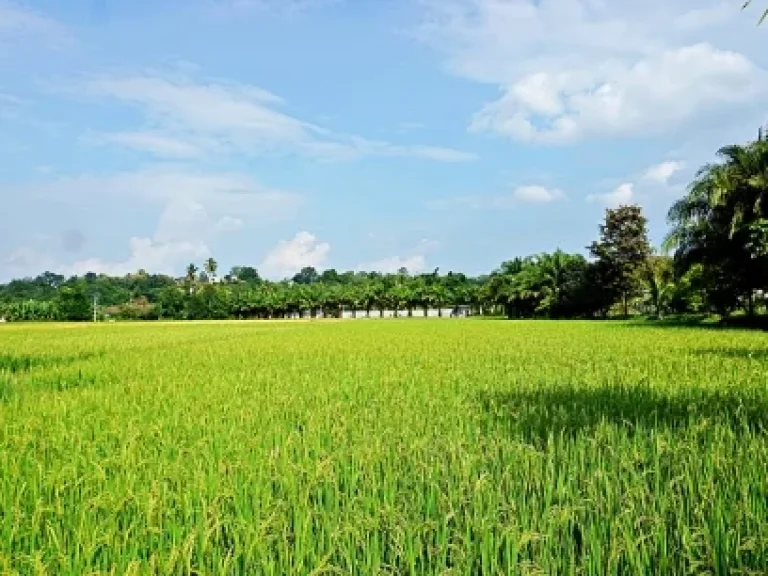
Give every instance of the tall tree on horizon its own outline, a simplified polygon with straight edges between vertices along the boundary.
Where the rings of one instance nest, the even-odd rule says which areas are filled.
[[[768,143],[761,129],[756,140],[745,145],[732,145],[721,148],[718,152],[719,161],[702,167],[688,188],[687,194],[671,207],[668,216],[671,229],[665,241],[666,247],[675,249],[675,257],[678,273],[685,272],[696,264],[703,267],[706,290],[710,301],[720,314],[726,315],[742,301],[746,301],[748,314],[754,313],[754,290],[768,288],[768,169]]]
[[[192,293],[197,276],[198,268],[194,263],[190,263],[186,269],[185,282],[188,294]]]
[[[590,254],[596,259],[595,264],[604,283],[602,289],[608,291],[615,301],[621,299],[624,316],[628,316],[629,299],[637,293],[640,287],[639,272],[651,253],[647,229],[647,221],[639,205],[624,205],[614,209],[607,209],[604,223],[600,225],[600,238],[589,246]]]
[[[210,279],[216,278],[216,273],[218,269],[218,263],[214,258],[210,257],[204,262],[204,269]]]

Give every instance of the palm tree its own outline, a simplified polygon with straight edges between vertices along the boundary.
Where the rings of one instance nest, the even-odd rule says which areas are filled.
[[[732,239],[740,234],[752,236],[764,225],[768,215],[768,140],[763,139],[762,134],[759,139],[747,145],[733,145],[725,147],[717,152],[722,162],[706,165],[699,170],[689,188],[687,196],[674,204],[668,216],[674,225],[664,244],[669,247],[684,246],[692,234],[717,220],[719,224],[728,224],[728,237]]]
[[[701,264],[709,271],[706,275],[717,283],[719,292],[730,292],[736,297],[746,298],[749,312],[753,312],[753,294],[755,289],[764,287],[768,280],[765,276],[765,257],[768,252],[768,143],[761,132],[757,140],[746,145],[735,145],[724,147],[718,152],[719,162],[706,165],[699,170],[684,197],[673,205],[667,216],[672,227],[663,247],[676,250],[675,259],[679,270],[683,272],[695,264]]]
[[[204,263],[204,269],[207,274],[211,280],[215,279],[217,270],[218,268],[218,264],[214,258],[210,257]]]
[[[411,291],[407,283],[401,279],[390,289],[391,299],[394,306],[394,316],[398,317],[398,311],[404,309],[408,308],[410,317],[410,314],[411,309],[409,305],[411,298]]]
[[[662,319],[664,314],[664,310],[668,303],[671,293],[674,289],[674,271],[671,259],[669,257],[661,255],[651,255],[640,270],[641,277],[646,284],[648,289],[648,296],[656,314],[657,318]]]
[[[186,273],[185,282],[189,295],[193,292],[194,285],[197,275],[198,269],[195,264],[191,263],[187,266]]]
[[[731,237],[743,226],[768,215],[768,141],[760,139],[747,145],[733,145],[722,148],[718,153],[722,160],[720,164],[713,165],[698,176],[709,183],[712,204],[726,209],[731,217]]]
[[[768,18],[768,9],[766,9],[759,20],[758,24],[762,24],[763,21],[767,18]],[[752,4],[752,0],[746,0],[742,8],[743,9],[745,9]]]

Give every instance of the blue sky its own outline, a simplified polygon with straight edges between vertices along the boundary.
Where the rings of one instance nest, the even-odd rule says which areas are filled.
[[[268,277],[281,278],[306,265],[352,269],[459,270],[474,274],[489,271],[504,259],[557,248],[580,252],[595,237],[605,206],[639,202],[649,216],[654,243],[664,236],[666,211],[700,164],[711,160],[719,145],[749,139],[768,118],[768,27],[757,28],[758,9],[742,12],[738,0],[335,0],[0,0],[0,201],[0,281],[50,270],[66,274],[90,271],[123,274],[140,269],[179,274],[188,262],[215,256],[223,269],[239,264],[255,265]]]

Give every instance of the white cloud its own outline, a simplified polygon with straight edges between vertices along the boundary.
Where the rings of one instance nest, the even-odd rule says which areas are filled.
[[[719,2],[700,8],[695,8],[682,13],[674,19],[674,24],[676,28],[689,31],[708,28],[726,23],[737,14],[733,2]]]
[[[290,240],[281,240],[266,256],[259,269],[264,276],[271,278],[280,279],[293,275],[305,267],[312,267],[319,268],[324,264],[330,251],[330,244],[320,241],[312,234],[306,231],[300,231]]]
[[[609,192],[592,194],[586,197],[587,203],[598,204],[610,208],[615,208],[621,205],[640,204],[644,207],[660,202],[668,207],[670,201],[676,193],[681,193],[683,186],[679,184],[670,184],[670,179],[685,167],[685,163],[681,161],[664,161],[653,165],[641,172],[635,174]]]
[[[364,271],[378,271],[384,273],[396,273],[402,268],[406,268],[409,273],[419,273],[424,271],[427,267],[427,255],[437,249],[440,245],[438,241],[427,239],[423,239],[405,255],[390,256],[377,260],[359,265],[357,270]]]
[[[394,152],[394,155],[419,157],[444,162],[467,162],[477,160],[477,155],[448,148],[429,146],[416,146],[404,147],[390,146]]]
[[[635,198],[634,187],[634,183],[621,183],[616,189],[611,192],[603,194],[591,194],[587,196],[587,202],[600,204],[606,207],[613,208],[634,203]]]
[[[685,167],[685,163],[681,161],[665,161],[648,168],[644,173],[642,178],[649,181],[665,185],[669,182],[670,178]]]
[[[564,198],[563,194],[560,190],[547,188],[543,186],[535,185],[522,186],[515,189],[512,194],[514,200],[521,203],[551,203]]]
[[[282,112],[277,108],[285,103],[278,96],[254,86],[208,82],[195,82],[185,78],[170,78],[157,75],[136,75],[120,77],[99,77],[85,82],[85,92],[137,106],[145,112],[152,129],[106,135],[106,140],[162,156],[193,156],[202,152],[234,151],[246,154],[299,154],[315,158],[335,160],[374,156],[393,156],[423,158],[443,162],[465,162],[475,160],[475,154],[443,147],[419,145],[402,145],[340,133]]]
[[[106,195],[158,203],[165,205],[177,201],[194,201],[229,214],[243,211],[247,213],[268,214],[273,217],[291,213],[302,203],[302,197],[291,192],[266,188],[247,175],[231,172],[208,172],[178,165],[168,164],[130,171],[105,174],[86,174],[74,177],[64,177],[50,182],[23,188],[18,192],[43,198],[56,198],[77,201],[101,199]]]
[[[17,51],[23,38],[28,45],[31,41],[36,45],[42,44],[53,49],[63,47],[71,43],[72,39],[65,27],[59,23],[17,3],[4,0],[0,0],[0,57],[14,53],[14,47]]]
[[[416,36],[444,55],[447,68],[455,74],[475,81],[498,85],[503,95],[474,114],[470,127],[474,131],[492,132],[524,141],[558,143],[675,131],[684,126],[695,126],[698,120],[722,122],[726,111],[754,121],[760,115],[759,104],[768,94],[768,73],[752,61],[759,58],[766,65],[762,34],[749,19],[730,17],[738,13],[738,7],[720,2],[684,0],[672,3],[656,0],[609,2],[594,0],[424,0],[425,18]]]
[[[215,231],[225,232],[236,231],[242,229],[245,223],[239,218],[228,216],[224,216],[218,220],[215,226]]]
[[[768,76],[740,53],[717,50],[706,43],[667,51],[640,60],[631,65],[610,63],[595,68],[556,73],[539,73],[524,77],[507,88],[500,99],[486,106],[472,118],[471,130],[490,131],[524,141],[563,142],[637,134],[659,133],[685,125],[697,117],[720,108],[753,102],[763,95],[768,95]]]
[[[191,141],[165,135],[161,133],[149,131],[136,131],[134,132],[120,132],[106,135],[102,138],[105,142],[152,153],[156,156],[170,158],[186,158],[197,157],[204,153],[204,148],[195,144]]]
[[[47,249],[39,240],[33,244],[22,246],[12,251],[5,259],[3,267],[3,273],[0,277],[5,277],[9,278],[18,277],[24,277],[35,274],[50,262],[50,256]]]
[[[20,264],[23,256],[27,262],[24,271],[35,272],[43,265],[68,273],[99,272],[122,274],[144,268],[148,270],[169,273],[176,272],[191,259],[198,259],[209,254],[208,246],[220,234],[235,230],[243,224],[241,217],[275,220],[291,218],[303,201],[302,197],[290,192],[266,189],[247,175],[232,173],[208,173],[178,166],[160,166],[148,169],[103,175],[87,175],[71,178],[61,178],[43,185],[29,186],[14,192],[45,201],[52,198],[65,199],[77,204],[96,201],[103,203],[115,198],[129,201],[142,200],[150,206],[160,206],[160,211],[155,230],[151,237],[134,237],[129,240],[129,256],[121,260],[107,260],[90,257],[65,265],[51,259],[31,261],[31,252],[15,254],[15,263]],[[13,270],[21,270],[21,266],[15,265]]]
[[[210,252],[205,243],[184,241],[174,242],[162,242],[155,239],[134,237],[129,240],[130,255],[126,260],[118,262],[110,262],[95,258],[82,260],[61,268],[60,272],[69,275],[83,275],[89,272],[100,273],[116,276],[122,276],[143,269],[153,273],[162,273],[172,275],[178,272],[180,266],[189,261],[198,261],[208,256]]]
[[[384,273],[396,273],[402,268],[406,268],[411,273],[418,273],[423,271],[426,266],[426,257],[422,254],[417,254],[405,257],[397,256],[391,256],[360,266],[360,269],[366,271],[378,271]]]
[[[442,211],[453,210],[506,210],[511,209],[521,204],[548,204],[566,199],[565,195],[561,190],[538,185],[523,185],[515,188],[511,193],[492,195],[486,195],[476,194],[446,198],[429,201],[425,204],[430,209]]]

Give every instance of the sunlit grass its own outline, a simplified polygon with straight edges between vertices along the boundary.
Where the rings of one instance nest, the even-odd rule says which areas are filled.
[[[560,323],[410,319],[385,321],[9,326],[0,327],[0,573],[70,575],[94,574],[766,574],[768,567],[768,337],[760,332],[655,328],[609,323]]]

